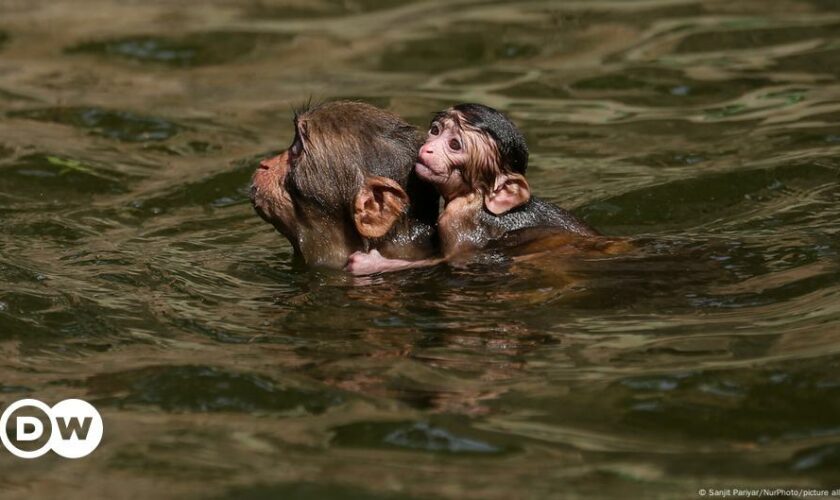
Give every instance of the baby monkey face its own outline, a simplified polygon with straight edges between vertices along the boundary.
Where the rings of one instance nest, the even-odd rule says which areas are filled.
[[[463,114],[451,109],[440,114],[432,121],[425,144],[421,147],[415,169],[418,175],[428,182],[435,184],[444,196],[461,194],[465,192],[480,189],[489,183],[491,188],[494,179],[500,168],[498,151],[495,141],[487,134],[473,125]]]
[[[463,132],[454,118],[448,116],[433,121],[428,132],[426,141],[420,149],[416,166],[416,172],[422,179],[437,185],[442,185],[458,183],[464,183],[461,169],[466,163],[470,155],[465,147]]]

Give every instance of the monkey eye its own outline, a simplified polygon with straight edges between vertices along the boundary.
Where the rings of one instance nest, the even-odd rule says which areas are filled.
[[[293,143],[289,149],[290,154],[294,157],[295,157],[299,156],[302,151],[303,147],[302,143],[299,137],[296,137]]]
[[[429,132],[430,134],[435,136],[439,135],[440,131],[439,127],[435,124],[433,124],[430,129]]]
[[[461,150],[461,144],[459,140],[454,138],[449,141],[449,146],[452,150],[457,151]]]

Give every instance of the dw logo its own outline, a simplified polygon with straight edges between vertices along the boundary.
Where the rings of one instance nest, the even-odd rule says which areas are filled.
[[[23,399],[13,403],[0,415],[0,439],[7,450],[17,457],[28,459],[37,458],[45,454],[51,449],[60,456],[73,459],[84,457],[92,452],[100,443],[103,433],[103,421],[98,411],[87,402],[79,399],[65,399],[52,407],[36,399]],[[49,426],[49,430],[45,432],[45,424]]]

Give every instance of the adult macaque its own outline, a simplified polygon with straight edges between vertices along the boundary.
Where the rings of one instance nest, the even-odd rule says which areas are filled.
[[[250,195],[255,211],[289,240],[295,251],[307,264],[342,268],[354,251],[373,251],[382,256],[397,259],[424,259],[435,253],[434,238],[439,199],[433,187],[420,181],[413,172],[418,148],[422,142],[415,128],[393,114],[363,103],[341,101],[323,104],[297,113],[294,118],[295,136],[288,150],[277,156],[262,161],[253,176]]]
[[[495,109],[479,104],[460,104],[436,115],[431,124],[425,144],[420,148],[416,170],[419,176],[435,186],[444,199],[445,207],[438,221],[438,229],[443,257],[418,261],[394,260],[374,251],[352,255],[346,268],[356,274],[369,274],[437,264],[441,262],[467,258],[478,250],[489,246],[514,242],[519,245],[548,237],[554,248],[563,248],[572,254],[584,250],[611,253],[609,240],[602,240],[597,244],[599,233],[566,210],[531,196],[530,187],[525,177],[529,153],[522,134],[512,122]]]

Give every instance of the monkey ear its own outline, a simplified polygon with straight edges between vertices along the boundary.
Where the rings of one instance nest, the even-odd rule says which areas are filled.
[[[355,197],[354,206],[354,222],[359,233],[366,238],[378,238],[383,236],[388,232],[403,213],[408,205],[409,198],[405,191],[394,180],[378,176],[366,177],[365,182]]]
[[[495,185],[492,192],[485,194],[484,200],[486,208],[492,213],[496,215],[500,215],[526,203],[530,200],[531,196],[529,185],[525,177],[520,174],[502,174],[496,177]]]

